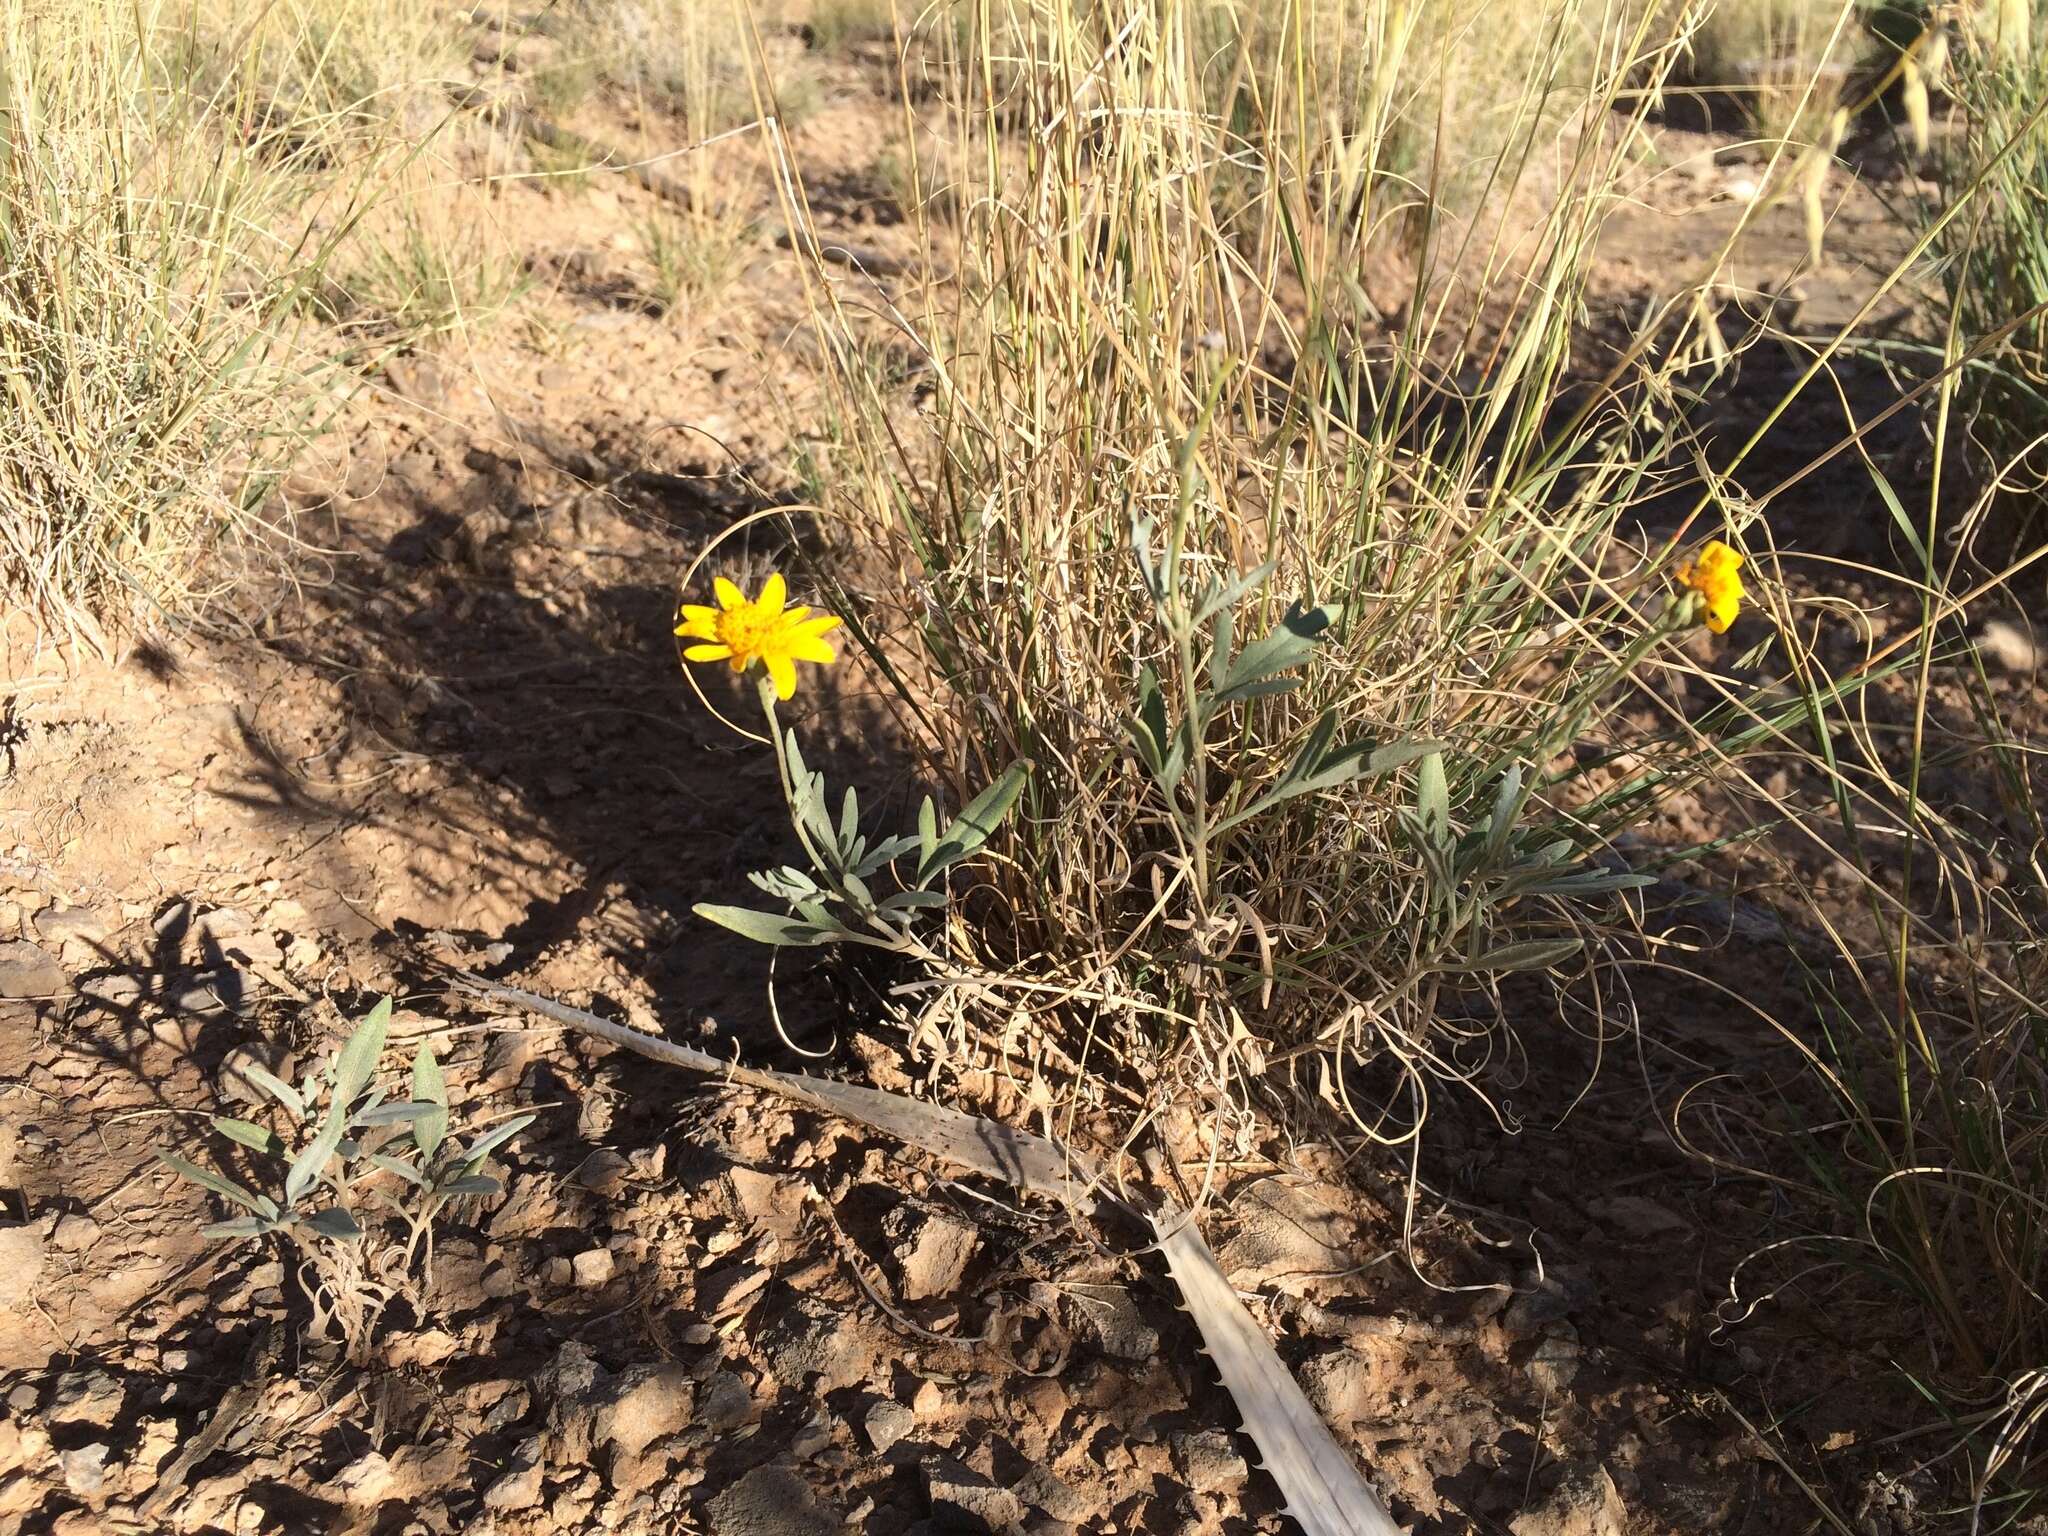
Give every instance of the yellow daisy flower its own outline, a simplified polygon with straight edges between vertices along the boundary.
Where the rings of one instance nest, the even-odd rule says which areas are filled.
[[[1745,560],[1741,554],[1718,539],[1707,541],[1695,560],[1682,564],[1675,573],[1678,582],[1699,595],[1701,616],[1709,630],[1717,634],[1726,633],[1737,616],[1745,591],[1739,572]]]
[[[698,642],[685,648],[684,659],[700,663],[728,660],[735,671],[743,672],[757,661],[764,662],[778,698],[787,701],[794,693],[797,661],[826,664],[836,659],[834,649],[820,638],[842,622],[835,615],[812,615],[808,606],[785,607],[787,586],[780,572],[769,575],[758,598],[750,601],[730,579],[717,578],[714,589],[719,607],[683,604],[675,635]]]

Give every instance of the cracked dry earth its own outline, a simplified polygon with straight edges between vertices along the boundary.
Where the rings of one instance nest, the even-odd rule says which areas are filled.
[[[368,1363],[347,1366],[319,1339],[293,1335],[292,1277],[269,1250],[212,1247],[195,1236],[203,1201],[152,1162],[149,1150],[189,1105],[249,1106],[239,1051],[287,1068],[340,1022],[326,998],[302,1006],[258,984],[228,1008],[227,969],[290,971],[289,945],[237,909],[213,908],[192,919],[214,968],[169,969],[146,916],[87,939],[86,909],[46,906],[25,921],[84,975],[61,1025],[12,1010],[3,1048],[26,1068],[4,1097],[9,1181],[32,1219],[7,1229],[3,1517],[29,1531],[701,1531],[743,1536],[875,1531],[1179,1532],[1285,1530],[1275,1489],[1248,1464],[1230,1406],[1156,1265],[1103,1250],[1061,1218],[761,1094],[654,1072],[639,1057],[548,1032],[444,1034],[456,1104],[533,1107],[543,1117],[503,1161],[508,1190],[447,1228],[422,1305],[387,1313]],[[1398,1213],[1339,1187],[1312,1153],[1283,1168],[1251,1156],[1207,1227],[1227,1273],[1274,1328],[1313,1400],[1419,1530],[1559,1533],[1740,1528],[1740,1508],[1774,1492],[1754,1452],[1689,1399],[1698,1389],[1628,1357],[1696,1298],[1688,1281],[1629,1298],[1603,1295],[1597,1262],[1532,1267],[1533,1247],[1474,1263],[1462,1230],[1425,1234],[1444,1278],[1508,1280],[1515,1292],[1432,1293],[1390,1247]],[[1698,1249],[1688,1217],[1643,1195],[1594,1202],[1598,1250]],[[231,1407],[241,1416],[169,1494],[152,1496],[184,1447]],[[465,1027],[467,1015],[441,1006],[399,1013],[397,1033]],[[145,943],[135,1003],[107,1002],[132,937]]]
[[[333,552],[319,582],[251,607],[249,636],[137,646],[116,665],[36,654],[12,633],[0,806],[0,1531],[209,1533],[698,1532],[734,1536],[821,1536],[838,1530],[1188,1536],[1291,1528],[1161,1271],[1137,1245],[817,1114],[493,1014],[444,991],[436,961],[458,963],[726,1054],[928,1092],[933,1068],[896,1037],[857,1026],[827,976],[782,976],[778,1040],[757,951],[709,934],[688,915],[780,851],[771,764],[707,718],[676,675],[668,629],[676,573],[789,464],[801,442],[775,403],[803,366],[794,274],[764,243],[728,306],[665,318],[617,299],[638,191],[602,182],[572,190],[515,182],[505,193],[542,284],[530,333],[391,364],[330,464],[294,487],[309,545]],[[1516,1136],[1470,1105],[1444,1108],[1408,1239],[1403,1168],[1365,1168],[1246,1129],[1225,1147],[1203,1231],[1334,1431],[1417,1532],[1584,1536],[1804,1530],[1815,1517],[1787,1467],[1749,1428],[1790,1405],[1804,1468],[1883,1532],[1914,1530],[1913,1494],[1861,1458],[1895,1375],[1881,1322],[1840,1340],[1794,1298],[1731,1330],[1716,1317],[1730,1264],[1773,1233],[1767,1201],[1680,1155],[1667,1113],[1684,1086],[1769,1052],[1713,992],[1666,979],[1642,996],[1643,1039],[1596,1041],[1534,1007]],[[305,1068],[384,992],[397,995],[394,1042],[432,1036],[446,1065],[458,1131],[523,1108],[539,1117],[496,1160],[506,1190],[456,1209],[434,1248],[430,1285],[386,1311],[362,1360],[320,1332],[278,1249],[201,1239],[218,1203],[153,1160],[158,1145],[225,1161],[203,1115],[255,1112],[243,1065]],[[899,223],[870,164],[879,100],[858,72],[837,79],[794,139],[830,237],[885,250]],[[886,713],[846,667],[798,700],[805,737],[890,805]],[[1612,304],[1632,304],[1640,272],[1620,273]]]

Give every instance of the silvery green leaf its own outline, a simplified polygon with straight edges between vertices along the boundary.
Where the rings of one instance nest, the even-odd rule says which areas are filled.
[[[1415,812],[1396,807],[1396,818],[1421,858],[1428,873],[1434,893],[1440,901],[1447,901],[1455,894],[1456,878],[1451,863],[1451,850],[1433,836],[1431,830]]]
[[[813,773],[804,761],[795,731],[791,729],[785,733],[786,750],[795,806],[800,821],[820,848],[835,846],[835,827],[825,801],[825,783],[822,773]]]
[[[791,866],[785,866],[775,870],[749,873],[748,880],[764,892],[790,902],[820,895],[822,891],[810,875]]]
[[[921,803],[918,820],[918,843],[920,854],[919,862],[920,868],[929,861],[937,845],[936,807],[933,798],[927,795]]]
[[[268,1093],[286,1108],[295,1120],[304,1120],[306,1113],[306,1101],[297,1090],[257,1064],[245,1063],[236,1069],[246,1079]]]
[[[1213,830],[1219,834],[1293,798],[1339,786],[1360,776],[1367,766],[1363,742],[1332,748],[1337,723],[1334,711],[1326,711],[1313,725],[1300,751],[1280,779],[1249,806],[1215,823]]]
[[[851,898],[857,909],[865,911],[872,911],[876,904],[871,892],[865,883],[855,875],[849,873],[842,876],[842,882],[846,895]]]
[[[858,832],[858,802],[855,788],[849,784],[844,791],[839,826],[839,841],[842,847],[850,847]]]
[[[211,1240],[233,1240],[260,1235],[268,1229],[268,1223],[256,1217],[243,1217],[209,1225],[201,1229],[201,1236]]]
[[[1511,767],[1503,777],[1497,794],[1485,841],[1486,853],[1489,861],[1497,860],[1506,845],[1524,803],[1522,770],[1519,764]]]
[[[352,1104],[368,1086],[382,1052],[392,1008],[392,998],[383,997],[357,1027],[337,1058],[334,1077],[336,1103],[341,1105]]]
[[[448,1095],[444,1075],[434,1055],[429,1041],[422,1039],[415,1057],[412,1073],[412,1092],[415,1100],[433,1105],[436,1111],[422,1116],[413,1122],[412,1133],[415,1144],[424,1158],[431,1159],[445,1138],[448,1124]]]
[[[461,1161],[468,1171],[473,1171],[493,1151],[532,1122],[536,1117],[533,1113],[528,1113],[517,1116],[478,1136],[463,1153]]]
[[[1271,633],[1247,646],[1231,663],[1224,685],[1216,690],[1215,703],[1219,705],[1286,690],[1294,684],[1274,682],[1278,675],[1305,661],[1318,637],[1342,614],[1341,604],[1322,604],[1307,609],[1296,603]]]
[[[895,859],[920,848],[920,837],[912,835],[887,838],[879,843],[860,860],[853,873],[864,878],[871,876]]]
[[[368,1128],[412,1122],[440,1107],[430,1102],[418,1101],[400,1101],[374,1106],[359,1112],[350,1120],[354,1128]]]
[[[252,1211],[260,1210],[256,1198],[253,1194],[236,1183],[164,1150],[156,1149],[158,1159],[186,1178]]]
[[[438,1187],[437,1193],[450,1197],[495,1195],[501,1192],[502,1186],[498,1180],[489,1176],[466,1174]]]
[[[1213,695],[1220,699],[1226,687],[1233,658],[1234,613],[1226,606],[1216,617],[1212,635],[1209,663],[1210,687]],[[1206,716],[1213,717],[1213,707],[1204,712]]]
[[[1432,751],[1421,756],[1417,775],[1416,808],[1420,824],[1431,842],[1441,844],[1447,841],[1450,827],[1450,811],[1447,780],[1441,751]]]
[[[1657,884],[1656,877],[1635,873],[1588,870],[1560,876],[1551,876],[1522,888],[1522,894],[1576,897],[1651,887]]]
[[[1141,669],[1138,685],[1138,710],[1130,726],[1135,748],[1140,759],[1163,789],[1170,793],[1182,778],[1189,756],[1191,732],[1186,719],[1169,728],[1164,694],[1156,674],[1149,664]]]
[[[733,906],[698,903],[691,908],[696,915],[756,942],[772,945],[802,947],[831,942],[835,936],[834,928],[775,914]]]
[[[1522,941],[1501,946],[1479,955],[1467,964],[1452,968],[1489,972],[1544,969],[1577,953],[1583,945],[1577,938]]]
[[[1300,686],[1300,679],[1287,677],[1271,677],[1263,680],[1241,684],[1232,688],[1228,695],[1228,702],[1243,702],[1259,698],[1278,696],[1293,692]],[[1212,695],[1212,705],[1225,702],[1224,695]],[[1213,707],[1209,712],[1211,719],[1216,711]]]
[[[342,1101],[338,1098],[330,1110],[317,1135],[296,1156],[288,1169],[285,1186],[285,1204],[293,1207],[313,1187],[331,1159],[341,1147],[345,1125]]]
[[[349,1211],[337,1206],[324,1209],[305,1218],[303,1225],[319,1235],[339,1240],[353,1240],[362,1237],[362,1229]]]
[[[1224,584],[1206,592],[1194,616],[1194,621],[1198,624],[1206,621],[1217,612],[1227,608],[1235,608],[1244,596],[1257,587],[1264,585],[1277,570],[1276,563],[1269,560]]]
[[[283,1149],[281,1141],[274,1132],[250,1122],[232,1117],[214,1116],[211,1123],[216,1131],[234,1141],[273,1156],[281,1155]]]
[[[912,889],[894,893],[879,904],[878,910],[885,911],[942,907],[946,905],[949,899],[945,892],[919,889]]]
[[[380,1153],[370,1155],[369,1161],[373,1166],[401,1177],[415,1185],[424,1185],[427,1181],[420,1171],[411,1164],[395,1157]]]
[[[936,874],[978,850],[999,827],[1021,794],[1033,766],[1028,760],[1021,760],[1012,764],[998,780],[974,798],[948,827],[930,856],[920,867],[916,884],[924,885]]]
[[[1430,753],[1442,751],[1442,743],[1428,739],[1404,739],[1386,743],[1374,748],[1367,758],[1367,771],[1377,774],[1393,770]]]

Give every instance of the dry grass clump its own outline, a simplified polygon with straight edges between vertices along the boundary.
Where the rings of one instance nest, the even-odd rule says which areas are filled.
[[[317,307],[320,314],[383,348],[425,346],[448,334],[474,334],[501,317],[532,284],[531,273],[504,226],[497,187],[489,177],[464,176],[450,158],[424,152],[398,170],[381,189],[378,204],[337,242],[326,267]]]
[[[338,141],[347,138],[419,140],[431,134],[446,110],[445,89],[468,61],[467,36],[450,10],[403,0],[283,0],[255,7],[228,0],[188,0],[158,21],[164,47],[208,97],[243,102],[253,123],[278,147],[326,157],[339,152]]]
[[[289,315],[327,253],[318,223],[345,224],[361,189],[359,168],[332,156],[314,173],[297,143],[280,150],[242,69],[209,72],[184,16],[99,0],[18,1],[0,9],[4,141],[0,139],[0,355],[12,392],[0,454],[0,586],[48,624],[104,639],[100,620],[142,608],[189,614],[211,580],[232,581],[235,566],[196,558],[245,541],[269,486],[325,396],[304,386]]]
[[[1371,1137],[1401,1139],[1419,1119],[1437,1078],[1469,1079],[1505,1044],[1488,1001],[1502,972],[1567,965],[1623,878],[1596,866],[1612,838],[1710,762],[1697,733],[1742,731],[1741,689],[1705,720],[1623,727],[1613,701],[1645,669],[1687,668],[1665,551],[1631,542],[1625,516],[1654,487],[1672,432],[1656,407],[1668,365],[1625,368],[1595,388],[1574,381],[1573,325],[1603,213],[1636,175],[1643,81],[1671,64],[1645,17],[1594,53],[1585,83],[1567,86],[1566,42],[1601,25],[1571,3],[1544,9],[1542,50],[1495,117],[1501,145],[1470,220],[1430,197],[1392,105],[1342,126],[1318,6],[1200,11],[1129,0],[1109,7],[1046,3],[938,40],[955,199],[923,201],[926,240],[959,278],[918,306],[879,310],[818,275],[819,326],[834,350],[840,438],[827,506],[881,578],[844,596],[899,688],[929,773],[959,805],[1018,759],[1037,766],[950,939],[975,981],[946,991],[922,1024],[926,1038],[1035,1035],[1072,1064],[1045,1092],[1100,1099],[1105,1081],[1280,1107],[1322,1102]],[[872,360],[881,336],[922,349],[937,392],[913,420]],[[1396,208],[1409,263],[1375,296]]]
[[[1690,78],[1700,88],[1728,94],[1739,104],[1765,145],[1786,144],[1800,149],[1824,142],[1831,117],[1842,104],[1854,71],[1871,57],[1874,45],[1865,27],[1865,11],[1852,0],[1719,0],[1703,14],[1691,47]]]
[[[578,68],[593,86],[600,82],[628,98],[676,115],[691,139],[702,140],[743,127],[759,115],[750,62],[756,36],[780,37],[795,25],[800,9],[792,6],[752,6],[744,0],[585,0],[546,27],[560,48],[558,69]],[[785,114],[793,116],[810,97],[810,79],[799,44],[775,52],[773,71]],[[839,19],[821,47],[862,30],[871,17],[852,1],[835,8],[828,1],[819,14]],[[880,11],[882,35],[887,35],[887,10]]]
[[[1935,263],[1952,318],[1951,355],[1965,362],[1955,399],[1965,430],[1961,441],[1990,497],[1957,531],[1986,570],[2038,544],[2044,529],[2038,502],[2048,480],[2048,252],[2041,211],[2048,198],[2048,65],[2036,49],[2011,46],[2012,35],[2025,20],[1992,12],[1961,32],[1950,52],[1947,82],[1957,106],[1957,131],[1945,142],[1941,170],[1965,205],[1931,210]],[[2030,594],[2042,590],[2038,573],[2025,578]],[[1978,539],[1987,527],[1997,536]]]

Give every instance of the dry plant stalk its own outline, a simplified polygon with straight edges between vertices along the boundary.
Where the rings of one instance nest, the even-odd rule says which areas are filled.
[[[1399,1536],[1400,1530],[1373,1489],[1343,1452],[1226,1278],[1190,1214],[1166,1197],[1112,1196],[1105,1173],[1084,1156],[1040,1136],[929,1102],[834,1080],[743,1067],[516,988],[458,973],[462,991],[533,1013],[670,1065],[773,1093],[878,1130],[958,1166],[1058,1200],[1078,1219],[1116,1211],[1148,1222],[1213,1361],[1287,1502],[1287,1510],[1309,1536]]]

